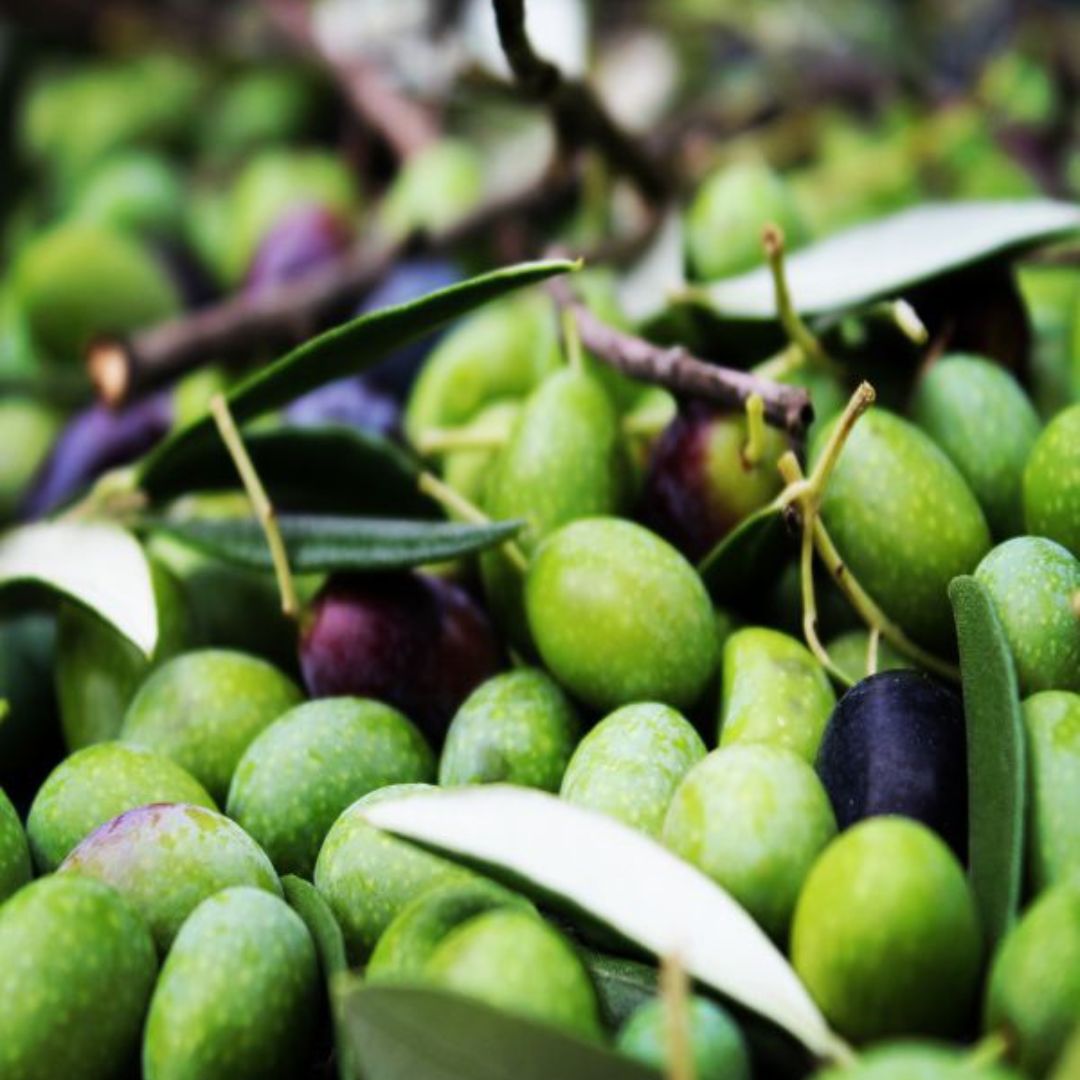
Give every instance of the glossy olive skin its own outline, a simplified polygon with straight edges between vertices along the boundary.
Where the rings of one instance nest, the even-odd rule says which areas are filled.
[[[1080,590],[1080,561],[1061,545],[1043,537],[1026,536],[1014,538],[994,548],[977,566],[975,576],[989,591],[1015,661],[1018,683],[1022,694],[1054,689],[1080,692],[1080,622],[1075,607]]]
[[[7,795],[0,788],[0,904],[31,880],[32,870],[29,848],[23,826],[15,809]]]
[[[651,454],[637,513],[642,522],[673,544],[692,561],[700,560],[743,519],[766,503],[784,486],[775,463],[788,447],[784,436],[772,427],[767,429],[761,459],[752,463],[746,459],[747,423],[745,416],[696,402],[683,405],[659,438]]]
[[[676,550],[652,533],[626,520],[598,517],[576,521],[554,532],[542,543],[530,564],[526,584],[526,606],[530,631],[547,668],[570,692],[593,708],[610,710],[636,701],[653,700],[686,711],[698,701],[715,670],[718,651],[717,636],[711,604],[700,577]]]
[[[158,966],[150,934],[138,915],[117,893],[99,882],[51,875],[25,887],[0,908],[0,992],[5,1006],[0,1011],[0,1074],[20,1080],[52,1080],[57,1077],[108,1080],[121,1075],[136,1053],[142,1023]]]
[[[167,434],[173,422],[173,409],[167,394],[154,394],[117,411],[96,403],[78,413],[68,421],[35,476],[22,499],[19,510],[21,517],[31,519],[40,518],[67,503],[90,487],[92,483],[108,470],[130,463],[149,450]]]
[[[877,407],[859,419],[841,453],[822,500],[822,518],[844,562],[873,599],[908,633],[932,650],[948,651],[953,648],[954,627],[946,589],[954,576],[971,572],[990,546],[990,534],[983,512],[959,471],[929,437],[902,418]],[[810,458],[816,460],[832,427],[828,425],[817,435]]]
[[[413,231],[436,232],[452,224],[474,206],[482,194],[485,180],[483,163],[475,150],[467,141],[443,136],[404,161],[378,207],[379,224],[393,235],[406,235]]]
[[[1028,460],[1023,480],[1024,514],[1027,530],[1033,534],[1047,537],[1063,545],[1080,560],[1080,402],[1062,411],[1049,423],[1040,436]]]
[[[1049,890],[1028,907],[1001,944],[993,960],[986,988],[984,1019],[987,1030],[1009,1029],[1015,1046],[1014,1059],[1027,1076],[1044,1077],[1064,1047],[1080,1014],[1080,889],[1075,881],[1067,881]]]
[[[449,722],[468,694],[503,666],[503,651],[483,610],[457,585],[420,572],[371,575],[332,575],[313,602],[300,636],[299,655],[305,684],[312,697],[358,696],[375,698],[399,708],[435,745],[441,745]]]
[[[814,1073],[812,1080],[1021,1080],[1020,1074],[1002,1064],[984,1064],[974,1062],[967,1048],[929,1041],[905,1039],[875,1047],[861,1056],[857,1064],[829,1067]]]
[[[997,363],[971,355],[955,354],[937,361],[919,383],[911,407],[912,418],[946,453],[965,478],[982,507],[994,536],[1004,538],[1023,531],[1022,485],[1025,465],[1041,428],[1036,410],[1013,376]]]
[[[898,815],[918,820],[938,833],[962,859],[967,849],[967,772],[965,722],[960,696],[925,674],[909,670],[882,672],[861,680],[842,697],[831,714],[817,758],[817,770],[829,794],[841,830],[864,819],[884,815]]]

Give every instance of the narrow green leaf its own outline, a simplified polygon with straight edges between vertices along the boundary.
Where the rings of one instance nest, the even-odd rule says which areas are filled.
[[[157,614],[149,565],[140,543],[126,530],[113,523],[102,521],[56,521],[22,526],[0,537],[0,587],[30,584],[64,596],[95,612],[149,657],[154,652],[158,634]]]
[[[678,955],[692,977],[777,1024],[822,1058],[844,1060],[851,1052],[831,1030],[791,966],[751,917],[711,879],[649,837],[611,818],[577,807],[542,791],[493,785],[423,794],[373,804],[365,814],[374,825],[470,863],[541,896],[570,919],[588,917],[655,956]]]
[[[481,525],[355,517],[280,515],[277,520],[292,570],[298,573],[344,571],[372,571],[408,568],[459,557],[490,548],[511,538],[523,524],[515,520]],[[260,524],[255,519],[161,519],[148,519],[143,524],[152,531],[161,532],[217,558],[255,569],[272,570],[271,556]]]
[[[383,436],[338,424],[314,427],[285,427],[245,433],[245,445],[272,501],[280,508],[326,513],[366,513],[430,518],[436,507],[418,491],[419,464],[406,450]],[[190,454],[166,460],[142,479],[142,488],[154,501],[163,501],[191,492],[240,489],[240,480],[223,443],[219,439],[200,443]]]
[[[989,945],[992,950],[1016,919],[1022,889],[1026,773],[1023,720],[1013,658],[988,592],[974,577],[964,576],[954,579],[949,588],[956,623],[960,655],[967,739],[969,804],[969,873]]]
[[[355,1080],[659,1080],[658,1073],[611,1050],[549,1026],[504,1012],[477,1000],[433,988],[362,984],[357,978],[346,982],[340,1000],[346,1033],[358,1070],[352,1074]]]
[[[752,590],[760,590],[762,582],[774,578],[791,552],[792,544],[784,524],[782,511],[770,505],[759,510],[745,519],[713,548],[699,563],[699,572],[715,603],[737,605]]]
[[[814,315],[850,309],[875,299],[901,296],[914,286],[976,264],[1080,231],[1080,207],[1070,203],[1043,199],[927,203],[842,232],[793,253],[787,260],[787,275],[792,297],[801,314]],[[703,304],[721,318],[771,320],[776,318],[774,287],[770,271],[764,267],[699,288],[686,289],[686,299]]]
[[[347,978],[347,964],[344,940],[339,926],[331,910],[322,896],[312,884],[294,875],[287,875],[281,879],[286,900],[304,922],[313,940],[326,986],[334,1038],[334,1050],[339,1080],[347,1080],[359,1074],[354,1064],[350,1047],[344,1033],[343,1022],[338,1004],[339,998],[335,990],[338,981]]]
[[[280,407],[303,394],[342,377],[362,371],[401,346],[478,307],[509,292],[576,268],[576,264],[566,260],[548,260],[520,264],[486,273],[429,294],[414,301],[368,313],[318,335],[244,380],[226,395],[235,420],[241,424]],[[140,486],[150,491],[157,483],[159,474],[182,468],[184,461],[217,439],[213,418],[205,416],[172,435],[140,463],[135,474]]]
[[[611,1030],[618,1030],[635,1009],[658,994],[658,973],[656,968],[637,961],[582,948],[578,951],[591,977],[596,990],[605,1027]]]

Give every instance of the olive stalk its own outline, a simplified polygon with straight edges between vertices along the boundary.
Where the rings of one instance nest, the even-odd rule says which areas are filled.
[[[663,1009],[665,1038],[667,1047],[668,1080],[696,1080],[690,1041],[689,980],[686,970],[677,954],[666,954],[660,959],[659,986]]]
[[[870,629],[868,637],[866,668],[867,677],[878,672],[879,655],[880,630],[876,627]]]
[[[263,530],[270,552],[281,597],[283,613],[292,619],[299,614],[299,603],[283,539],[277,524],[276,513],[244,444],[224,396],[218,392],[210,399],[209,408],[224,444],[236,468],[255,515]]]
[[[430,497],[448,512],[471,524],[490,524],[492,519],[475,505],[450,486],[431,473],[426,471],[421,473],[418,482],[419,491]],[[517,543],[512,540],[507,540],[499,548],[514,568],[524,575],[528,569],[528,558]]]
[[[748,466],[756,466],[762,459],[764,455],[766,434],[764,416],[764,402],[760,394],[755,393],[748,398],[745,404],[745,410],[747,422],[747,440],[742,452],[743,459]]]
[[[426,457],[464,450],[497,450],[506,444],[508,438],[505,433],[494,431],[479,431],[467,425],[455,428],[430,428],[421,433],[417,440],[416,447],[420,454]]]
[[[1006,1032],[998,1030],[989,1032],[976,1044],[971,1049],[966,1061],[966,1066],[972,1070],[987,1068],[996,1064],[1006,1057],[1010,1049],[1010,1041]]]
[[[570,370],[580,375],[584,370],[584,359],[581,339],[577,324],[577,319],[572,309],[566,308],[561,311],[560,320],[564,347]]]

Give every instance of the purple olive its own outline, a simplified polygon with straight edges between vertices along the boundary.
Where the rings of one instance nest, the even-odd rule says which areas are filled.
[[[504,656],[488,617],[463,588],[436,577],[415,572],[372,575],[335,575],[328,580],[312,604],[301,635],[299,653],[304,682],[312,697],[358,696],[375,698],[400,709],[436,744],[441,744],[451,717],[473,689],[504,666]]]
[[[342,256],[352,241],[352,230],[339,214],[319,205],[302,205],[291,210],[273,225],[259,244],[247,274],[244,289],[248,295],[258,295],[330,265]]]
[[[54,510],[85,490],[107,470],[130,463],[152,448],[169,430],[173,419],[172,403],[168,394],[159,393],[116,411],[97,403],[76,414],[66,425],[24,496],[20,511],[24,519],[39,518]]]
[[[297,426],[319,426],[325,424],[340,424],[361,428],[387,436],[398,436],[401,429],[401,407],[396,399],[373,385],[365,378],[349,377],[325,385],[293,401],[285,410],[286,421]]]
[[[841,830],[871,816],[900,815],[914,819],[933,829],[963,858],[967,847],[967,776],[964,714],[960,696],[921,671],[897,670],[879,673],[859,681],[838,702],[828,722],[815,765],[829,795]]]

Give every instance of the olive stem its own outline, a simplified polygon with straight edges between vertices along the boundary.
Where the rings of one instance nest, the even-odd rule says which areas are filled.
[[[755,393],[750,395],[745,404],[745,410],[747,422],[747,442],[742,452],[742,456],[745,463],[752,467],[761,462],[765,452],[766,428],[764,417],[764,402],[760,394]]]
[[[856,423],[876,399],[876,392],[869,382],[863,381],[853,393],[840,417],[831,431],[819,459],[812,471],[809,480],[811,491],[816,501],[820,502],[829,478]]]
[[[795,343],[790,343],[775,355],[750,368],[751,372],[760,378],[780,381],[805,366],[806,356],[802,349]]]
[[[418,487],[421,492],[431,498],[450,514],[455,515],[460,519],[475,524],[490,524],[492,519],[464,496],[430,472],[425,471],[420,474],[418,481]],[[518,544],[512,540],[506,540],[500,548],[508,560],[520,573],[525,574],[528,568],[528,559]]]
[[[881,302],[876,308],[884,312],[890,319],[911,342],[921,347],[929,341],[929,331],[912,305],[907,301],[901,298]]]
[[[872,627],[869,632],[869,637],[867,651],[866,671],[868,676],[876,674],[878,670],[879,656],[880,630],[876,627]]]
[[[773,279],[777,315],[785,332],[793,344],[797,345],[811,363],[831,369],[834,365],[819,340],[800,316],[792,300],[784,266],[785,236],[779,225],[771,223],[765,226],[762,235],[762,245]]]
[[[217,393],[210,399],[209,408],[223,442],[238,473],[253,510],[262,528],[269,548],[280,593],[283,614],[294,619],[299,613],[299,604],[284,542],[277,524],[276,513],[247,451],[223,393]]]
[[[501,432],[477,430],[468,426],[456,428],[433,428],[421,433],[417,440],[417,450],[424,456],[435,455],[462,450],[496,450],[502,448],[508,440],[507,434]]]
[[[991,1031],[980,1040],[971,1050],[967,1057],[965,1065],[972,1070],[986,1068],[996,1064],[1006,1057],[1010,1049],[1010,1042],[1006,1033],[1002,1031]]]
[[[690,1047],[689,980],[686,970],[679,957],[674,953],[664,955],[661,959],[659,976],[661,1000],[663,1004],[664,1024],[668,1066],[667,1073],[669,1080],[694,1080],[695,1074],[694,1065]]]
[[[581,339],[575,314],[572,308],[562,308],[560,313],[563,341],[570,370],[577,374],[582,374],[584,370],[584,360]]]

